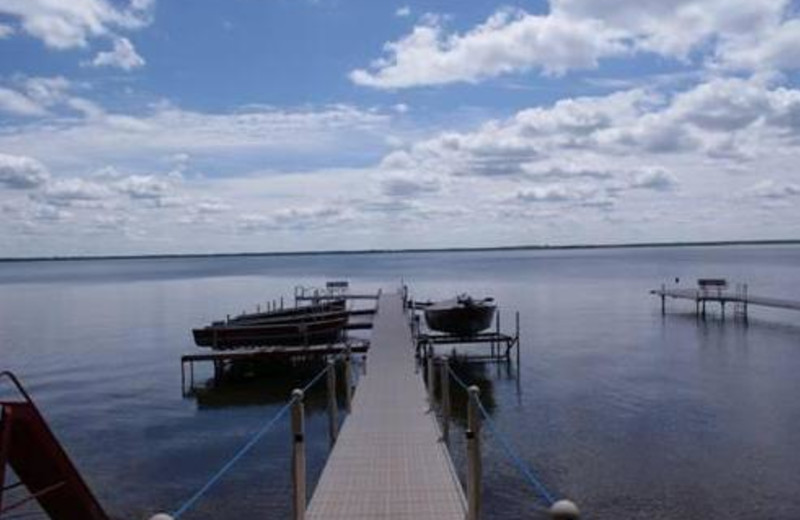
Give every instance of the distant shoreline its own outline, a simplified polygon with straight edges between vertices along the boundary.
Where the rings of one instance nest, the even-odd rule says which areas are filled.
[[[533,245],[482,247],[419,248],[399,249],[330,250],[324,251],[263,252],[213,253],[157,254],[127,255],[101,255],[34,257],[14,257],[0,258],[0,263],[108,260],[163,259],[196,258],[259,257],[323,256],[352,255],[368,255],[420,253],[456,253],[477,252],[574,250],[613,249],[670,248],[696,247],[751,246],[776,245],[800,245],[800,239],[785,239],[783,240],[747,240],[725,241],[669,242],[622,243],[602,244]]]

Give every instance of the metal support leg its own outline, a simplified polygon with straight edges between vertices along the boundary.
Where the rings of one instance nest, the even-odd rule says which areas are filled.
[[[346,351],[345,358],[344,376],[345,388],[345,408],[348,414],[351,413],[352,389],[352,375],[351,358],[349,346]]]
[[[291,420],[293,440],[292,461],[293,505],[293,520],[304,520],[306,507],[306,464],[304,434],[304,419],[303,390],[296,389],[291,393],[294,400],[292,407]]]
[[[441,398],[442,430],[444,443],[449,444],[449,426],[451,413],[450,394],[450,386],[449,365],[448,360],[445,356],[440,359],[440,376]]]
[[[0,510],[2,510],[3,496],[3,491],[5,487],[5,475],[8,458],[10,454],[11,430],[12,413],[10,408],[0,408]]]
[[[336,380],[335,363],[331,360],[328,361],[327,383],[328,403],[329,425],[329,433],[330,445],[334,446],[338,433],[338,410],[336,394]]]
[[[481,476],[482,472],[481,457],[480,434],[481,429],[480,412],[478,408],[478,402],[480,391],[478,387],[473,385],[468,388],[468,425],[466,433],[467,449],[467,499],[468,503],[467,520],[479,520],[481,513]]]
[[[427,358],[427,386],[429,402],[429,406],[432,411],[435,407],[435,381],[434,362],[434,358],[431,352]]]

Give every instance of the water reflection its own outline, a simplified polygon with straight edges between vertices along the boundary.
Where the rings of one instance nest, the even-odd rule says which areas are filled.
[[[264,362],[238,361],[227,364],[217,377],[209,377],[200,383],[196,382],[186,390],[185,397],[196,400],[198,409],[211,409],[282,404],[289,400],[292,390],[303,387],[327,367],[327,361],[320,359],[313,359],[301,362],[279,361]],[[327,409],[327,390],[325,378],[321,378],[307,391],[304,401],[307,410],[311,412]],[[340,360],[336,364],[337,401],[343,407],[345,391],[344,362]],[[355,379],[361,371],[363,364],[359,356],[352,356],[352,371]]]

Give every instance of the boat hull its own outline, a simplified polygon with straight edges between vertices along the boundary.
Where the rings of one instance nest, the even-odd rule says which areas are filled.
[[[426,308],[424,312],[425,320],[429,329],[459,336],[473,336],[490,327],[495,313],[495,306],[487,304],[464,305],[454,300],[451,305],[444,302]]]
[[[264,322],[268,321],[281,322],[303,321],[307,316],[337,312],[344,312],[346,308],[346,303],[344,299],[328,302],[270,311],[251,313],[245,313],[230,319],[229,323],[244,324],[252,322]]]
[[[339,342],[342,338],[343,331],[347,320],[346,316],[342,318],[322,321],[312,321],[296,323],[237,325],[232,324],[220,325],[215,325],[193,330],[194,340],[197,346],[215,349],[224,349],[246,347],[279,346],[309,346]]]

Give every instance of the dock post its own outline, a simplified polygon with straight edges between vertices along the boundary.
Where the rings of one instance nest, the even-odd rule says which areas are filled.
[[[748,320],[748,284],[744,282],[743,287],[743,310],[744,320],[746,324]]]
[[[439,359],[440,365],[441,406],[442,420],[442,427],[443,439],[446,444],[449,444],[449,425],[451,412],[450,395],[450,380],[448,359],[444,356]]]
[[[350,350],[349,346],[346,347],[345,356],[344,376],[345,384],[345,408],[348,414],[352,413],[351,412],[352,388],[351,385],[352,377],[351,370],[352,372]]]
[[[666,295],[665,290],[665,284],[662,283],[660,297],[661,295],[661,314],[665,316],[665,299]]]
[[[330,445],[333,446],[336,440],[338,432],[337,430],[338,426],[336,388],[336,381],[335,364],[333,360],[328,360],[327,379],[328,406],[329,418],[329,431]]]
[[[497,309],[496,320],[496,338],[499,338],[500,334],[500,311],[501,310]],[[496,351],[492,353],[496,356],[494,357],[499,357],[499,352],[500,346],[499,341],[496,346]]]
[[[291,422],[293,439],[292,460],[293,506],[293,520],[304,520],[306,507],[306,465],[304,439],[304,410],[303,399],[304,395],[303,391],[299,389],[295,389],[292,393],[293,405],[292,403]]]
[[[549,510],[550,518],[553,520],[578,520],[580,516],[579,508],[571,501],[562,499],[552,504]]]
[[[515,332],[516,352],[516,356],[517,372],[519,375],[520,365],[520,341],[519,337],[520,335],[520,314],[517,310],[515,317]]]
[[[481,428],[480,413],[478,406],[480,391],[476,385],[468,387],[468,419],[466,435],[467,449],[467,499],[468,505],[467,520],[479,520],[481,511],[481,476],[482,472],[481,459],[480,434]]]
[[[429,402],[430,409],[433,410],[435,407],[435,382],[434,363],[434,359],[433,352],[430,352],[427,358],[427,368],[426,372],[427,378],[427,386]]]

